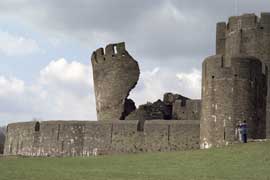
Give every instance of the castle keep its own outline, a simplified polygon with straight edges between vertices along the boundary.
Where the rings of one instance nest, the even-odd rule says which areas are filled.
[[[212,146],[219,146],[236,141],[235,130],[240,121],[246,120],[249,126],[249,138],[257,139],[260,138],[265,138],[266,110],[266,76],[262,72],[262,63],[256,58],[245,56],[233,56],[229,66],[225,66],[224,61],[224,55],[218,55],[207,58],[203,63],[202,92],[202,107],[200,135],[201,139],[201,148],[208,148]]]
[[[224,55],[224,64],[225,66],[229,65],[231,61],[231,57],[239,54],[251,56],[255,57],[261,61],[263,65],[269,67],[270,61],[270,13],[261,13],[261,17],[258,17],[254,14],[245,14],[241,16],[236,16],[230,17],[228,23],[223,22],[217,23],[216,46],[216,54],[220,54]],[[267,130],[266,134],[268,138],[270,135],[270,88],[268,88],[267,105],[267,111],[266,122]],[[269,68],[267,70],[263,67],[262,69],[265,74],[269,74]],[[267,86],[270,87],[270,78],[268,78]]]
[[[124,43],[110,44],[93,52],[91,58],[96,101],[97,121],[53,121],[14,123],[8,125],[4,150],[4,155],[49,156],[89,156],[94,154],[129,153],[144,152],[173,151],[214,147],[218,147],[237,142],[235,134],[236,127],[239,122],[246,120],[249,128],[248,135],[251,139],[263,139],[270,135],[270,99],[268,87],[270,83],[268,76],[270,60],[270,13],[262,13],[260,18],[253,14],[231,17],[228,23],[223,22],[217,24],[216,44],[216,55],[206,58],[202,65],[202,100],[188,98],[178,94],[165,93],[163,99],[141,105],[137,108],[132,100],[128,98],[130,91],[136,86],[140,73],[138,62],[128,53]]]
[[[270,129],[269,124],[270,101],[269,90],[270,81],[267,77],[269,71],[268,67],[270,63],[270,13],[262,13],[260,19],[254,14],[245,14],[241,16],[230,17],[228,23],[223,22],[217,23],[216,44],[216,56],[209,57],[203,62],[202,73],[202,110],[200,134],[201,148],[207,148],[213,146],[218,146],[235,141],[235,130],[236,124],[240,121],[246,120],[249,126],[249,138],[266,138],[269,134]]]

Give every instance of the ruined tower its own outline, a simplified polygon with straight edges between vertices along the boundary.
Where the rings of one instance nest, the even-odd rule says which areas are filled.
[[[249,138],[265,138],[269,129],[269,119],[265,110],[270,108],[270,99],[268,87],[270,83],[267,78],[268,70],[267,66],[270,64],[270,13],[262,13],[260,19],[254,14],[246,14],[229,18],[229,23],[222,22],[217,24],[216,47],[216,56],[209,57],[203,63],[202,86],[202,103],[200,140],[202,148],[208,148],[214,146],[220,146],[235,141],[235,129],[238,122],[246,120],[249,127]]]
[[[132,100],[127,98],[130,91],[134,88],[138,81],[140,72],[138,64],[128,53],[125,48],[125,43],[120,43],[116,44],[111,44],[107,45],[104,52],[103,48],[98,49],[92,53],[91,60],[93,69],[93,73],[94,85],[96,101],[97,119],[100,120],[123,120],[131,112],[136,109],[135,104]]]
[[[216,54],[221,54],[225,56],[224,61],[224,65],[226,66],[230,64],[231,57],[235,55],[241,54],[250,56],[254,56],[263,62],[263,66],[267,65],[269,68],[270,63],[270,13],[261,13],[261,17],[258,17],[254,14],[245,14],[241,16],[236,16],[230,17],[228,23],[223,22],[217,23],[216,46]],[[267,110],[266,133],[267,137],[270,137],[270,88],[268,88],[267,103]],[[270,87],[270,78],[268,78],[268,87]],[[268,75],[270,69],[268,68]]]

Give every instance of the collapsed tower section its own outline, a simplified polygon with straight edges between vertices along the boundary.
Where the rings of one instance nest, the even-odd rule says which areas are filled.
[[[119,43],[115,44],[111,44],[107,45],[104,52],[104,48],[100,48],[93,52],[91,59],[93,69],[93,73],[95,96],[96,100],[97,120],[123,120],[128,114],[136,109],[135,104],[132,100],[127,98],[130,92],[136,85],[139,78],[140,73],[138,64],[126,50],[125,47],[125,43]]]
[[[242,55],[240,56],[232,56],[228,64],[225,63],[226,60],[223,55],[210,56],[203,62],[202,79],[202,106],[200,128],[200,144],[201,148],[217,147],[231,143],[237,140],[236,133],[236,127],[239,122],[247,121],[249,129],[248,136],[253,139],[260,138],[265,138],[266,134],[265,132],[266,128],[266,103],[267,87],[266,78],[261,61],[256,58]]]

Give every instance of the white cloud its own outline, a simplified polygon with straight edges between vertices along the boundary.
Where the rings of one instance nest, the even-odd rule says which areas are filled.
[[[28,121],[34,118],[40,118],[44,120],[51,120],[55,119],[62,120],[95,120],[96,118],[94,94],[93,93],[93,88],[90,82],[91,78],[90,66],[79,63],[75,61],[70,63],[66,60],[64,58],[50,62],[46,67],[41,70],[39,76],[35,82],[29,85],[27,85],[21,80],[13,78],[0,77],[0,125],[1,125],[16,121]]]
[[[201,98],[201,71],[197,70],[198,69],[194,69],[189,73],[177,73],[176,76],[177,77],[179,81],[179,85],[186,94],[188,96],[193,98],[197,98],[197,99]]]
[[[165,88],[163,80],[164,80],[166,75],[161,72],[159,67],[155,67],[153,70],[141,72],[140,78],[138,83],[134,90],[130,92],[132,93],[131,94],[130,98],[132,98],[136,103],[136,105],[144,104],[148,101],[152,102],[157,100],[158,99],[162,98],[162,96],[166,88]]]
[[[46,84],[55,81],[65,82],[72,83],[78,83],[89,84],[90,86],[90,77],[89,79],[90,73],[90,67],[87,66],[75,61],[73,61],[69,63],[63,58],[62,58],[55,61],[51,61],[48,66],[46,66],[42,71],[41,69],[40,75],[41,81]]]
[[[194,69],[190,72],[175,73],[175,72],[165,68],[155,67],[154,70],[141,72],[141,76],[137,86],[131,93],[130,98],[136,101],[136,105],[144,104],[148,101],[152,102],[163,98],[164,93],[171,92],[183,95],[193,99],[199,99],[201,92],[201,73],[198,69]]]
[[[14,35],[8,32],[0,30],[0,53],[1,53],[8,56],[13,56],[28,55],[34,53],[40,52],[41,50],[38,45],[38,44],[35,40],[21,36]]]
[[[50,104],[54,106],[55,115],[56,117],[68,119],[96,119],[95,112],[95,105],[92,82],[92,73],[90,69],[90,66],[79,63],[80,62],[73,61],[69,64],[66,59],[61,58],[61,59],[53,61],[43,69],[40,72],[39,83],[41,87],[46,90],[46,99],[51,99]]]
[[[24,91],[24,82],[15,78],[7,78],[3,76],[0,76],[0,96],[9,96],[15,94],[22,94]]]
[[[24,121],[31,120],[34,118],[40,118],[44,120],[96,120],[95,98],[93,90],[92,73],[89,65],[85,65],[76,61],[68,62],[66,59],[62,58],[50,62],[47,66],[42,69],[36,81],[29,85],[16,78],[7,78],[0,75],[0,125],[16,121]],[[165,92],[171,92],[181,94],[193,98],[200,98],[201,74],[199,70],[195,69],[187,73],[177,73],[169,69],[158,67],[156,67],[151,70],[142,71],[138,85],[132,92],[130,97],[135,101],[137,105],[143,104],[149,101],[155,101],[158,99],[162,99]]]

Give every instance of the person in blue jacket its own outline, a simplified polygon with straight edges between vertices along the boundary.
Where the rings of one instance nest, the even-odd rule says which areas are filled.
[[[242,121],[244,122],[240,124],[240,129],[241,139],[243,143],[247,143],[247,125],[246,121]]]

